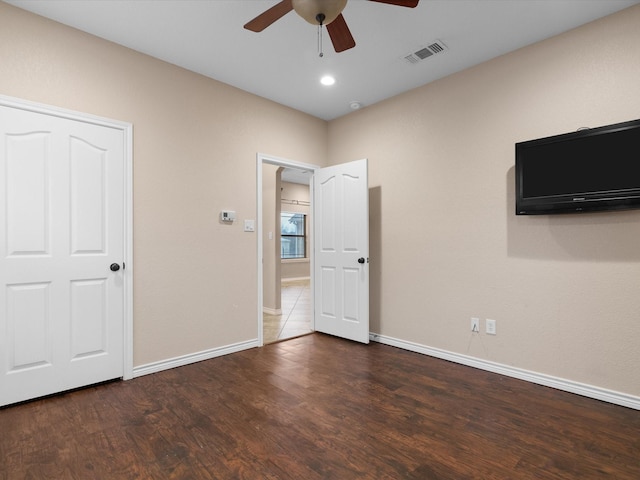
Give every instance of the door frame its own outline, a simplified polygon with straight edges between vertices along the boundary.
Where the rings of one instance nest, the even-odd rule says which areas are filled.
[[[130,123],[98,116],[90,114],[8,96],[0,95],[0,105],[21,110],[102,126],[122,131],[124,140],[124,189],[124,216],[123,227],[124,256],[122,260],[125,266],[123,270],[123,339],[123,380],[133,379],[133,207],[133,125]]]
[[[321,168],[319,165],[309,164],[286,159],[262,153],[257,153],[256,158],[256,172],[257,226],[257,293],[258,303],[257,307],[258,347],[264,346],[263,326],[263,303],[264,299],[263,290],[264,285],[263,278],[263,242],[263,203],[262,199],[263,191],[263,163],[290,168],[314,171]],[[310,272],[313,272],[314,265],[313,242],[313,222],[310,222],[309,240]],[[313,215],[313,179],[311,179],[310,186],[310,210]],[[311,310],[312,314],[311,327],[313,331],[315,324],[313,315],[314,309],[314,296],[312,292],[311,297]],[[310,277],[311,284],[310,291],[313,292],[313,273]]]

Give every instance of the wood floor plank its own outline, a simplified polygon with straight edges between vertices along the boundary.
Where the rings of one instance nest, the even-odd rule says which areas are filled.
[[[362,345],[318,333],[126,381],[109,383],[0,409],[0,480],[47,479],[251,479],[302,480],[325,479],[405,479],[436,480],[495,479],[588,480],[593,479],[640,480],[640,412],[379,344]]]

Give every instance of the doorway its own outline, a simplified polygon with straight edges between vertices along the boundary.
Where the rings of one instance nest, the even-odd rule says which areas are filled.
[[[267,281],[281,278],[279,273],[270,275],[269,269],[281,269],[280,251],[273,248],[263,248],[274,234],[274,229],[265,228],[267,219],[263,213],[263,203],[271,199],[275,204],[274,209],[281,209],[281,201],[275,202],[275,196],[264,196],[263,183],[272,181],[272,177],[263,173],[275,165],[276,172],[288,167],[298,170],[307,170],[312,173],[313,181],[309,183],[310,205],[314,218],[309,224],[309,243],[311,307],[312,312],[311,329],[363,343],[369,343],[369,274],[368,159],[363,159],[323,168],[308,164],[304,164],[257,154],[258,274],[258,346],[264,345],[264,327],[263,308]],[[281,297],[278,291],[274,298],[275,311],[281,308]],[[273,281],[274,291],[281,290],[281,282]],[[274,185],[275,189],[280,192],[280,185]]]
[[[258,221],[259,241],[258,252],[261,259],[259,277],[259,334],[262,345],[311,333],[314,329],[313,320],[313,301],[311,280],[312,258],[311,179],[316,166],[258,155]]]
[[[264,158],[259,162],[262,167],[262,184],[258,196],[262,200],[259,237],[262,241],[262,247],[258,249],[262,259],[261,264],[263,268],[261,276],[262,282],[261,293],[262,345],[307,334],[313,332],[313,314],[311,288],[311,258],[312,254],[311,241],[311,190],[310,183],[314,169],[308,166],[291,164],[292,162]]]

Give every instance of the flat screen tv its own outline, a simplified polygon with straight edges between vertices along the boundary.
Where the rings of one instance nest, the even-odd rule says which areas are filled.
[[[640,119],[631,121],[538,139],[516,143],[515,149],[516,215],[552,214],[640,208]]]

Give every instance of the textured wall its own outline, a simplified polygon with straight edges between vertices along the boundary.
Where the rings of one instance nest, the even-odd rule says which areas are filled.
[[[257,338],[257,233],[243,233],[243,219],[256,219],[256,152],[261,152],[280,157],[320,165],[326,161],[327,129],[326,122],[21,10],[0,2],[0,93],[132,123],[134,130],[134,362],[136,366]],[[232,226],[219,223],[218,216],[221,209],[236,210],[237,220]]]
[[[640,241],[640,211],[559,216],[516,217],[514,213],[514,143],[525,140],[640,118],[640,56],[640,7],[635,7],[330,122],[329,130],[329,163],[369,157],[371,216],[371,330],[387,336],[630,394],[640,396]],[[471,335],[469,317],[482,317],[482,335]],[[485,318],[497,320],[497,336],[484,334]]]

